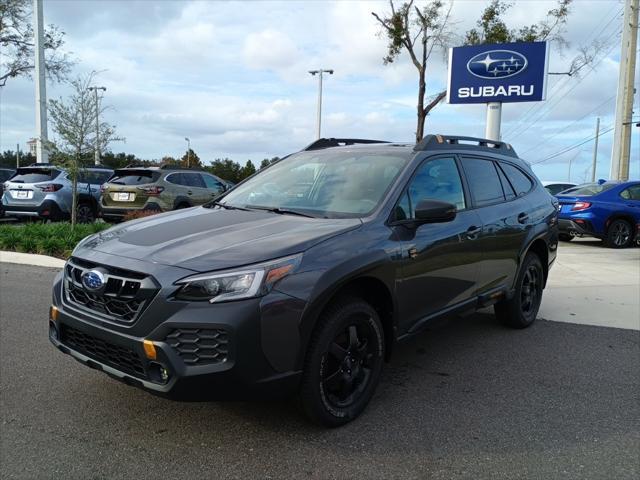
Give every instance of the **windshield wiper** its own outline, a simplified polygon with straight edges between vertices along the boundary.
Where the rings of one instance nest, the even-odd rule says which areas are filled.
[[[258,210],[262,210],[267,211],[278,214],[285,215],[289,214],[290,215],[294,215],[301,216],[309,218],[318,218],[313,215],[308,214],[297,210],[293,210],[285,208],[276,207],[272,207],[258,206],[251,205],[247,208]]]
[[[212,206],[216,206],[229,210],[236,210],[249,211],[249,209],[247,208],[240,207],[222,203],[216,201],[203,205],[207,208],[209,208]]]

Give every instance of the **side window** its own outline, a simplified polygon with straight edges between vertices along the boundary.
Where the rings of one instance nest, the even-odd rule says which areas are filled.
[[[463,158],[462,162],[473,198],[477,207],[479,207],[503,201],[505,198],[499,176],[493,161],[474,158]]]
[[[183,177],[187,186],[199,188],[205,188],[205,185],[200,174],[196,173],[183,173]]]
[[[514,166],[506,163],[500,163],[500,167],[502,168],[510,182],[514,188],[518,197],[527,193],[532,189],[533,185],[532,181],[521,170]]]
[[[624,190],[620,193],[620,195],[623,199],[630,200],[640,200],[640,184],[636,185],[633,185]]]
[[[223,185],[213,177],[209,175],[203,174],[202,177],[206,186],[206,188],[216,190],[221,190],[223,189]]]
[[[497,168],[497,169],[502,186],[505,197],[507,201],[517,198],[514,190],[501,168]]]
[[[183,178],[183,174],[181,173],[172,173],[165,178],[165,181],[177,185],[186,185],[185,181]]]
[[[458,210],[464,210],[466,206],[461,178],[454,158],[438,158],[433,160],[427,160],[418,169],[408,188],[407,194],[404,195],[397,207],[408,213],[407,218],[415,218],[415,206],[424,199],[444,201],[455,205]]]

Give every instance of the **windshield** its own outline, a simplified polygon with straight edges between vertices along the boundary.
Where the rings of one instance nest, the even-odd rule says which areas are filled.
[[[562,192],[561,192],[564,196],[569,194],[574,195],[589,196],[596,195],[605,191],[617,185],[616,183],[605,183],[601,184],[595,183],[589,183],[570,188]]]
[[[296,154],[269,167],[233,190],[220,201],[225,205],[248,208],[261,208],[300,211],[312,216],[341,218],[366,216],[375,209],[411,156],[410,152],[376,153],[369,151],[346,150],[336,151],[327,150]]]

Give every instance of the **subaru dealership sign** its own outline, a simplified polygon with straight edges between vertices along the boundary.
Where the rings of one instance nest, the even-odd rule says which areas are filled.
[[[455,104],[473,103],[541,101],[545,99],[548,55],[548,46],[546,42],[528,42],[526,43],[516,43],[457,47],[450,49],[449,60],[448,102]]]

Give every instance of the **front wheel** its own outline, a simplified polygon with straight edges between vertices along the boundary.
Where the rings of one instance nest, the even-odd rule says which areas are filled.
[[[525,328],[531,325],[536,318],[541,303],[542,297],[544,278],[544,273],[540,259],[536,254],[531,252],[526,255],[521,267],[516,284],[516,289],[515,293],[511,299],[501,301],[494,306],[494,310],[497,318],[505,324],[514,328]]]
[[[320,319],[316,330],[311,340],[306,359],[300,395],[303,409],[310,419],[324,426],[335,427],[343,425],[356,418],[367,406],[378,384],[382,368],[385,347],[383,330],[378,314],[368,303],[356,298],[345,298],[329,306]]]
[[[95,220],[95,213],[93,208],[90,204],[84,203],[80,203],[76,209],[76,219],[78,223],[93,223]]]
[[[625,248],[630,246],[633,240],[633,233],[631,224],[627,221],[622,219],[612,221],[607,231],[606,242],[607,246],[614,248]]]

